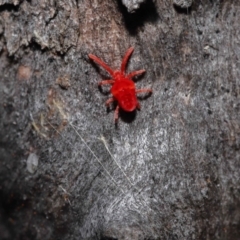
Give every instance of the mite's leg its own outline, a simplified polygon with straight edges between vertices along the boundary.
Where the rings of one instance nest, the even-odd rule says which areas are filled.
[[[140,103],[138,102],[136,107],[137,107],[138,110],[142,109],[141,108]]]
[[[88,55],[90,59],[91,59],[97,63],[101,66],[113,76],[114,71],[104,62],[96,56],[92,54],[90,54]]]
[[[124,57],[122,61],[121,68],[121,73],[125,74],[123,73],[125,73],[126,65],[129,59],[129,58],[134,50],[133,46],[132,48],[131,46],[126,52]]]
[[[115,123],[117,123],[119,116],[119,105],[118,105],[115,110],[114,115],[114,119]]]
[[[142,93],[143,92],[152,93],[152,89],[147,89],[143,88],[145,89],[140,89],[136,90],[136,93]]]
[[[105,104],[108,108],[110,104],[110,103],[114,102],[115,99],[113,98],[111,98],[109,99],[105,102]]]
[[[137,75],[139,75],[145,72],[144,68],[143,70],[140,70],[132,72],[127,75],[127,78],[131,78],[130,79]]]
[[[109,84],[113,84],[114,82],[114,80],[102,80],[104,81],[100,81],[98,84],[98,86]]]

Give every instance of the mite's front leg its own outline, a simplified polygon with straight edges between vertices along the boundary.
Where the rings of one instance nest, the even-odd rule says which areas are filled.
[[[143,68],[142,70],[138,70],[130,73],[127,75],[127,78],[131,78],[130,79],[137,75],[139,75],[145,72],[145,71]]]
[[[98,84],[98,86],[107,85],[108,84],[112,85],[114,82],[114,80],[102,80],[104,81],[100,81]]]

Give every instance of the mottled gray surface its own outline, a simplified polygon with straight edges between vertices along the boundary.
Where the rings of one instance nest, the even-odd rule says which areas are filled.
[[[18,5],[20,1],[18,0],[0,0],[0,6],[6,4],[13,4],[14,6]]]
[[[173,0],[173,3],[177,6],[181,8],[187,8],[191,7],[192,3],[192,0]]]
[[[85,1],[42,1],[19,1],[16,6],[13,1],[0,1],[0,156],[0,230],[2,239],[68,239],[207,239],[240,239],[240,152],[240,113],[239,83],[240,73],[240,4],[239,0],[217,1],[195,1],[189,12],[175,10],[171,1],[149,1],[134,14],[129,14],[120,1],[89,0]],[[88,60],[87,53],[95,54],[117,69],[125,52],[129,46],[134,46],[135,50],[128,67],[128,71],[145,68],[147,73],[135,82],[138,87],[153,87],[153,95],[141,101],[142,109],[134,115],[121,112],[118,127],[113,124],[113,111],[107,112],[104,103],[108,98],[107,87],[100,91],[96,83],[109,77],[106,72]],[[27,161],[31,153],[39,160],[34,173],[30,173],[27,168]]]

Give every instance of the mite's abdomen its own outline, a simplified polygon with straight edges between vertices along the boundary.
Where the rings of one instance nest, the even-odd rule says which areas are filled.
[[[123,79],[114,83],[113,87],[111,88],[111,92],[115,99],[117,100],[120,107],[121,108],[126,111],[130,112],[136,109],[137,104],[137,100],[135,90],[135,85],[133,81],[127,79]]]

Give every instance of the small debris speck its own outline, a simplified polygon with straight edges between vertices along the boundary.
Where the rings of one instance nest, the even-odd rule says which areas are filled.
[[[19,67],[17,72],[17,76],[18,80],[29,80],[32,74],[31,69],[30,67],[26,66],[22,66],[24,65],[20,66]]]
[[[122,0],[123,5],[127,8],[128,12],[132,13],[135,12],[139,7],[140,9],[140,4],[146,1],[144,0]]]
[[[65,76],[58,77],[56,81],[57,84],[62,88],[66,90],[70,87],[70,82],[69,78],[71,78],[67,75],[63,75]]]
[[[37,170],[38,165],[38,161],[39,157],[34,153],[30,153],[32,154],[29,154],[27,161],[27,168],[28,172],[32,174],[36,172],[35,171]]]

